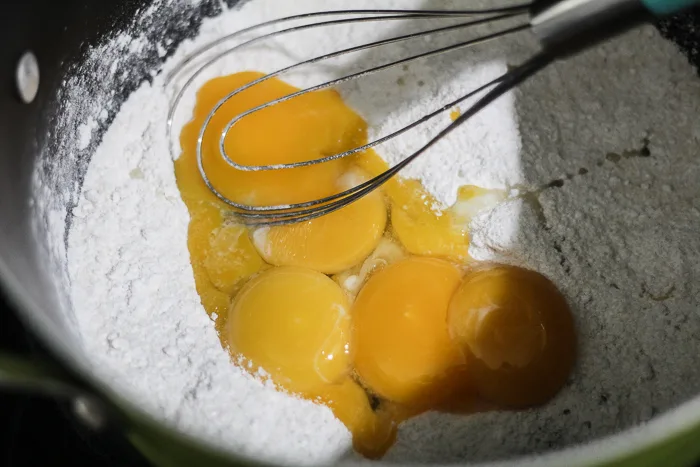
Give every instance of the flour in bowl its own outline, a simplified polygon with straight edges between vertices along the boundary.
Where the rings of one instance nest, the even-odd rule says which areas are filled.
[[[488,460],[551,450],[594,439],[644,422],[694,396],[700,389],[700,371],[692,358],[700,352],[700,240],[695,237],[700,228],[700,170],[696,154],[700,134],[692,116],[700,114],[700,81],[678,51],[651,28],[644,28],[548,70],[489,107],[408,168],[404,176],[419,178],[443,205],[454,201],[458,185],[470,184],[508,190],[510,198],[473,221],[471,253],[477,259],[507,262],[538,270],[553,280],[565,294],[576,316],[581,343],[579,363],[569,385],[548,406],[519,413],[493,413],[466,417],[429,413],[405,423],[387,460],[436,462]],[[167,423],[228,450],[275,462],[324,465],[340,459],[352,461],[350,434],[326,407],[286,395],[233,366],[196,294],[187,247],[188,214],[176,187],[165,123],[174,88],[165,86],[166,75],[189,53],[227,33],[279,16],[322,9],[371,8],[376,2],[254,0],[205,20],[196,38],[187,41],[122,104],[91,159],[72,215],[68,240],[68,270],[78,328],[98,374],[140,402],[143,408]],[[486,82],[526,56],[532,44],[506,38],[503,42],[398,68],[339,89],[348,103],[366,119],[377,137]],[[270,71],[319,53],[396,34],[400,25],[392,23],[380,27],[340,27],[334,35],[301,34],[293,40],[238,53],[215,64],[197,80],[191,91],[208,78],[245,69]],[[394,164],[450,120],[446,114],[437,121],[378,148],[378,153]],[[282,79],[301,85],[332,77],[381,58],[377,51],[332,66],[318,67]],[[76,126],[75,150],[91,147],[90,136],[109,100],[106,95],[84,107],[82,126]],[[148,42],[125,32],[112,42],[137,45],[115,48],[138,56]],[[435,8],[434,1],[382,1],[382,8]],[[185,97],[174,134],[191,113],[192,95]],[[436,44],[419,42],[391,53],[414,53]],[[64,95],[80,96],[82,81],[68,83]],[[95,51],[90,60],[119,62],[120,58]],[[120,67],[109,65],[110,74],[124,73]]]

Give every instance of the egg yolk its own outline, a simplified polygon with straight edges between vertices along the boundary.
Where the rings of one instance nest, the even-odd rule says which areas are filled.
[[[474,186],[460,186],[456,203],[446,209],[441,209],[434,198],[426,194],[421,186],[413,185],[413,196],[408,195],[405,188],[395,194],[391,212],[391,219],[394,233],[408,251],[414,254],[443,257],[462,262],[468,261],[469,236],[468,231],[471,220],[481,212],[494,206],[506,198],[504,190],[489,190]],[[403,184],[416,183],[412,181]]]
[[[328,274],[338,273],[354,266],[359,263],[375,249],[385,230],[387,215],[383,196],[379,191],[375,191],[344,208],[322,217],[301,223],[258,229],[254,235],[255,246],[268,263],[279,266],[294,266],[307,267]],[[356,186],[369,178],[357,170],[353,170],[344,177],[345,184],[340,187],[340,191]]]
[[[450,302],[448,316],[449,331],[466,357],[470,375],[481,396],[502,406],[520,408],[541,404],[554,396],[565,383],[574,363],[576,343],[573,320],[566,300],[549,280],[537,272],[510,266],[496,266],[477,270],[467,275]]]
[[[414,257],[395,263],[378,272],[369,279],[358,295],[353,307],[353,337],[355,356],[355,370],[361,380],[371,391],[388,400],[411,406],[428,407],[444,396],[454,382],[450,381],[463,360],[458,349],[451,339],[445,323],[449,301],[460,280],[460,271],[450,263],[438,259]]]
[[[307,94],[252,113],[238,121],[231,129],[225,141],[226,152],[234,162],[243,165],[261,165],[291,163],[311,160],[338,153],[356,147],[366,136],[366,126],[360,117],[346,106],[338,93],[331,89]],[[219,148],[220,133],[232,118],[259,105],[299,90],[279,80],[271,79],[253,86],[235,95],[222,106],[210,121],[202,141],[202,158],[204,168],[214,187],[226,197],[238,203],[254,205],[273,205],[297,203],[321,198],[336,193],[336,182],[347,166],[347,161],[340,159],[326,163],[291,169],[252,172],[238,170],[227,163],[221,156]],[[193,120],[182,129],[181,138],[182,149],[195,151],[199,133],[205,119],[217,102],[235,89],[263,76],[261,73],[247,72],[214,79],[206,83],[198,93]]]
[[[443,207],[417,180],[404,180],[393,177],[383,187],[391,202],[391,226],[393,234],[410,253],[423,256],[434,256],[462,262],[469,260],[469,240],[468,229],[472,218],[481,212],[494,206],[507,197],[504,190],[483,189],[475,186],[464,186],[459,189],[456,203],[448,208]],[[357,160],[358,164],[374,177],[388,169],[388,165],[371,150],[360,155]]]
[[[534,272],[504,265],[475,269],[462,280],[462,270],[455,265],[469,263],[469,224],[476,215],[505,199],[505,191],[463,186],[453,207],[441,206],[418,181],[392,177],[377,191],[331,214],[298,224],[251,229],[236,223],[232,208],[212,194],[198,171],[196,152],[200,129],[211,109],[228,93],[260,77],[261,73],[245,72],[211,80],[199,90],[193,118],[181,132],[182,155],[175,162],[175,173],[181,196],[191,215],[187,241],[196,288],[206,312],[214,319],[224,347],[230,349],[234,362],[255,376],[267,376],[280,388],[329,407],[351,432],[355,449],[368,458],[379,458],[393,445],[399,423],[428,409],[465,414],[488,410],[526,407],[546,401],[564,385],[573,364],[575,349],[573,322],[564,298],[546,278]],[[230,119],[256,106],[299,90],[275,78],[237,93],[218,110],[202,137],[203,166],[215,189],[237,203],[257,205],[293,204],[322,198],[357,185],[386,170],[389,166],[370,149],[332,162],[300,168],[255,172],[236,170],[219,155],[219,134]],[[331,89],[304,95],[251,114],[234,125],[223,143],[231,159],[246,166],[306,161],[350,150],[367,143],[367,124]]]
[[[211,282],[217,289],[229,295],[234,295],[241,286],[244,280],[265,267],[264,262],[256,252],[249,237],[247,229],[240,225],[232,224],[223,224],[212,231],[209,241],[211,249],[204,259],[204,267]]]
[[[252,275],[267,268],[269,264],[308,267],[326,273],[335,273],[361,262],[374,249],[385,229],[387,215],[383,197],[380,191],[332,214],[297,225],[265,229],[252,238],[259,240],[254,247],[247,228],[224,221],[232,208],[217,198],[203,182],[197,166],[196,151],[200,128],[212,108],[230,92],[260,77],[261,73],[245,72],[211,80],[199,90],[193,118],[183,129],[181,135],[182,154],[175,162],[175,172],[179,190],[191,216],[188,237],[188,244],[197,290],[208,313],[217,319],[217,329],[222,330],[231,298]],[[250,115],[234,126],[226,140],[227,153],[239,163],[250,164],[280,163],[314,159],[354,148],[366,142],[366,123],[344,103],[337,92],[330,90],[307,94],[310,97],[296,98]],[[268,205],[302,202],[336,193],[348,188],[348,184],[364,180],[367,176],[348,159],[303,168],[257,172],[240,171],[223,162],[218,145],[220,131],[231,118],[256,106],[299,90],[277,79],[271,79],[236,94],[214,116],[202,139],[203,161],[208,176],[219,191],[237,202]]]
[[[289,267],[281,267],[269,270],[253,279],[240,291],[229,313],[228,327],[230,348],[268,373],[275,382],[292,391],[314,391],[326,384],[340,382],[350,368],[350,313],[348,300],[338,285],[325,275],[308,269]]]
[[[333,276],[334,280],[339,283],[344,290],[354,299],[362,286],[363,286],[370,274],[407,256],[405,251],[391,236],[384,236],[380,241],[375,249],[367,258],[364,262]]]
[[[368,458],[379,458],[395,441],[397,422],[388,414],[373,410],[367,392],[349,377],[351,358],[350,336],[351,324],[348,300],[340,287],[325,275],[308,269],[291,267],[279,267],[271,269],[251,280],[238,294],[230,310],[228,322],[228,341],[234,354],[244,358],[243,367],[255,375],[261,369],[280,387],[313,400],[325,403],[353,434],[354,447]]]
[[[328,385],[318,392],[317,400],[320,400],[330,408],[334,414],[348,429],[353,435],[353,445],[356,451],[371,459],[378,459],[389,449],[396,439],[397,427],[400,420],[391,409],[387,410],[372,408],[368,394],[360,384],[350,378],[346,378],[342,383],[334,385]]]
[[[400,200],[392,205],[391,214],[391,222],[394,233],[407,250],[411,253],[419,255],[438,256],[460,260],[465,260],[468,256],[469,240],[467,226],[457,224],[448,211],[441,211],[437,202],[429,196],[420,196],[422,189],[416,188],[416,196],[403,202]]]
[[[188,229],[188,247],[196,288],[205,309],[212,317],[216,317],[217,329],[224,325],[231,300],[230,293],[238,289],[248,277],[262,268],[264,264],[255,249],[245,236],[238,236],[234,246],[235,252],[231,252],[231,246],[221,240],[235,236],[236,226],[225,227],[221,208],[205,203],[192,202],[190,206],[191,217]]]
[[[394,177],[387,182],[383,188],[390,201],[391,226],[393,234],[409,252],[417,255],[438,256],[462,261],[467,258],[469,242],[467,230],[467,225],[457,222],[450,214],[443,210],[438,201],[423,188],[418,180],[405,180]],[[389,168],[388,164],[372,151],[368,151],[359,155],[356,160],[359,165],[372,176],[377,176]]]

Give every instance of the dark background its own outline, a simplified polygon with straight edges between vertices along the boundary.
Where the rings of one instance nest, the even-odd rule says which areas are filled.
[[[147,467],[147,463],[125,440],[112,434],[99,435],[92,432],[71,415],[69,404],[46,398],[0,392],[0,467],[48,467],[68,464],[73,465],[81,461],[85,465],[112,467],[122,466]],[[0,294],[0,350],[23,354],[40,354],[45,351],[36,339],[27,334],[3,296]]]
[[[147,466],[145,460],[120,437],[112,434],[96,435],[71,416],[70,409],[66,404],[48,399],[8,393],[0,393],[0,467],[50,466],[82,462],[86,465],[113,466]],[[689,60],[700,70],[700,8],[696,8],[691,12],[664,22],[658,26],[662,34],[676,42],[686,54]],[[0,293],[0,350],[18,353],[32,353],[41,354],[45,351],[36,340],[27,334],[3,296]]]

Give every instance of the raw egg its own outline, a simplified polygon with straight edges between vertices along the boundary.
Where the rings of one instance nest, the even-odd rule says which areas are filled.
[[[387,215],[383,196],[379,191],[375,191],[344,208],[322,217],[301,223],[258,229],[254,234],[254,243],[260,253],[268,263],[279,266],[294,266],[307,267],[328,274],[338,273],[353,267],[361,262],[375,249],[385,230]],[[343,191],[365,181],[369,178],[357,168],[348,172],[341,181],[338,191]]]
[[[544,276],[533,271],[511,266],[493,266],[475,270],[466,276],[450,302],[448,316],[449,331],[465,356],[471,377],[481,396],[504,407],[520,408],[541,404],[553,397],[565,383],[574,364],[576,343],[573,319],[566,301],[554,285]]]
[[[274,381],[290,391],[313,392],[330,383],[339,383],[350,369],[350,307],[346,296],[337,284],[325,275],[309,269],[290,267],[273,268],[251,280],[240,292],[230,310],[228,324],[230,349],[245,357],[254,367],[263,369]]]
[[[422,188],[415,187],[413,196],[405,200],[401,200],[402,196],[392,205],[391,214],[391,220],[394,234],[409,252],[417,255],[436,256],[464,260],[468,258],[469,240],[467,226],[459,224],[448,211],[442,211],[437,202],[430,197],[423,195]]]
[[[365,138],[366,126],[359,116],[345,105],[337,92],[328,90],[307,94],[247,115],[232,127],[225,141],[226,151],[233,161],[242,165],[267,165],[308,161],[354,148]],[[202,141],[203,166],[214,187],[225,196],[238,203],[256,205],[273,205],[298,203],[325,197],[335,192],[337,179],[344,173],[347,163],[342,159],[321,164],[291,169],[253,172],[238,170],[227,163],[221,156],[219,148],[220,133],[231,119],[261,104],[292,93],[299,89],[273,78],[253,86],[235,95],[222,106],[210,121]],[[208,82],[199,90],[193,120],[184,127],[181,134],[181,142],[184,150],[195,152],[197,139],[205,119],[215,104],[232,91],[262,76],[261,73],[246,72],[214,79]]]
[[[224,227],[224,218],[220,208],[205,202],[193,202],[190,209],[191,218],[188,229],[188,247],[197,291],[207,312],[217,319],[217,328],[224,324],[231,301],[231,292],[237,290],[248,277],[263,267],[264,263],[250,242],[246,243],[245,236],[237,236],[233,245],[221,241],[228,237],[232,237],[231,231]],[[231,253],[231,245],[236,249]],[[232,231],[238,227],[231,227]]]
[[[458,348],[450,338],[446,324],[447,309],[451,296],[460,283],[460,271],[453,265],[440,259],[415,257],[400,261],[381,270],[369,279],[358,295],[353,308],[353,338],[355,354],[355,369],[360,379],[371,391],[388,400],[410,406],[429,407],[451,390],[454,374],[460,374],[459,367],[463,360]]]
[[[272,265],[308,267],[324,273],[336,273],[360,263],[372,252],[383,235],[388,220],[384,198],[379,191],[333,214],[297,225],[260,230],[252,238],[247,228],[231,223],[232,208],[213,195],[202,179],[197,166],[196,151],[200,129],[212,108],[230,92],[262,76],[255,72],[244,72],[208,81],[198,92],[193,118],[181,131],[182,154],[175,162],[175,172],[179,190],[191,216],[188,243],[197,290],[208,313],[217,317],[217,329],[222,330],[231,298],[252,275]],[[312,93],[306,98],[293,99],[248,116],[235,125],[226,140],[227,152],[241,164],[260,164],[294,162],[309,160],[352,149],[366,141],[366,123],[351,109],[345,105],[337,92],[327,90]],[[251,172],[237,170],[222,159],[218,145],[221,129],[235,116],[265,102],[299,90],[277,79],[271,79],[236,94],[219,109],[202,138],[203,162],[207,173],[216,189],[236,202],[268,205],[295,203],[330,195],[366,179],[367,175],[350,160],[341,160],[303,168],[271,171]]]
[[[215,321],[223,347],[230,350],[234,364],[258,377],[270,378],[280,389],[328,406],[353,435],[354,448],[368,458],[379,458],[391,447],[400,422],[427,410],[469,414],[478,411],[525,407],[545,402],[563,386],[576,356],[573,322],[564,298],[546,278],[532,271],[506,266],[476,267],[463,278],[463,268],[475,266],[469,256],[469,225],[473,218],[506,198],[505,191],[461,186],[454,206],[443,206],[417,181],[392,177],[380,189],[331,214],[298,224],[251,229],[236,223],[235,210],[215,196],[204,183],[197,166],[196,151],[200,128],[212,108],[228,93],[264,75],[246,71],[210,81],[199,90],[193,118],[181,132],[182,155],[174,163],[179,190],[191,216],[187,242],[195,283],[202,305]],[[238,170],[225,162],[219,152],[220,132],[232,118],[254,107],[299,90],[275,77],[236,94],[220,108],[202,137],[203,165],[215,189],[230,199],[241,204],[268,205],[300,203],[339,193],[383,172],[389,166],[371,149],[340,160],[301,168],[254,172]],[[285,101],[245,117],[234,125],[223,143],[231,159],[245,166],[307,161],[353,149],[367,143],[367,124],[332,90],[323,90]]]
[[[265,263],[257,253],[249,237],[247,229],[240,225],[223,223],[223,225],[212,230],[209,241],[210,249],[204,260],[204,267],[211,282],[218,290],[229,295],[234,295],[246,279],[265,267]]]
[[[484,211],[493,207],[506,198],[505,190],[489,189],[468,185],[459,187],[455,204],[449,207],[442,206],[417,180],[405,180],[394,177],[383,186],[390,201],[391,227],[392,233],[409,252],[416,255],[440,257],[460,262],[469,260],[469,225],[473,217]],[[374,177],[388,169],[388,165],[374,151],[366,151],[358,156],[357,163]]]
[[[397,418],[391,407],[387,411],[380,407],[372,407],[370,397],[363,387],[351,378],[347,378],[340,384],[325,386],[315,399],[320,400],[330,408],[338,419],[346,426],[353,436],[353,445],[356,450],[366,457],[373,459],[381,458],[394,442],[396,438],[397,427],[401,419]]]

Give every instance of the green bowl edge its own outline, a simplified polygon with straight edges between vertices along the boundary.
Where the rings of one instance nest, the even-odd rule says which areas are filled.
[[[200,467],[217,467],[256,466],[271,465],[240,459],[236,460],[233,454],[229,457],[206,447],[173,431],[142,419],[140,423],[136,421],[127,435],[129,440],[150,462],[159,467],[182,467],[196,465]],[[584,461],[582,465],[588,467],[655,467],[663,465],[665,467],[692,467],[700,458],[700,425],[680,431],[642,447],[633,448],[612,459]]]

